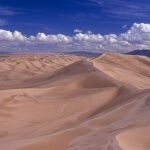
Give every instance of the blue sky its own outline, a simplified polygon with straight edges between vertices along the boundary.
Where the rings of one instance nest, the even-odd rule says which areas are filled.
[[[30,51],[39,47],[47,51],[71,51],[78,50],[91,51],[93,48],[93,51],[107,51],[108,48],[112,51],[121,51],[121,50],[125,51],[124,47],[120,45],[116,48],[114,44],[114,49],[109,48],[110,45],[115,43],[108,41],[108,44],[101,41],[100,36],[104,37],[103,41],[107,41],[108,39],[113,38],[125,42],[125,36],[129,36],[129,34],[124,36],[124,38],[120,37],[121,35],[126,33],[134,28],[137,28],[137,32],[142,31],[142,28],[149,28],[150,18],[149,16],[150,12],[150,4],[149,0],[1,0],[0,3],[0,41],[3,46],[0,50],[5,50],[10,49],[17,50],[23,49],[24,45],[26,45],[26,50]],[[144,40],[139,42],[138,40],[131,41],[131,34],[126,41],[131,45],[127,47],[127,51],[139,48],[149,48],[149,43],[144,44]],[[12,42],[12,39],[6,37],[4,39],[4,31],[13,33],[12,34],[14,37],[14,31],[19,32],[23,37],[27,38],[26,42],[17,43],[16,39]],[[42,33],[47,36],[45,37],[36,38],[36,42],[31,42],[30,36],[38,37],[37,36],[38,33]],[[59,43],[60,47],[55,46],[57,42],[48,42],[50,38],[58,38]],[[147,30],[144,36],[142,32],[143,39],[150,35],[149,30]],[[72,38],[69,42],[61,39],[63,38]],[[37,38],[38,40],[42,39],[45,42],[37,42]],[[9,39],[11,44],[6,45],[7,41]],[[60,34],[64,36],[64,37],[56,35]],[[136,27],[136,26],[135,23],[140,26]],[[90,38],[95,38],[95,42],[93,39]],[[93,47],[87,48],[92,45]],[[112,34],[118,37],[112,36]],[[107,35],[111,35],[108,38]],[[88,37],[88,39],[85,44],[85,42]]]

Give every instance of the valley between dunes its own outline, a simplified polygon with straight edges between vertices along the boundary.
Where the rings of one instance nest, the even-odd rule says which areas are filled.
[[[32,54],[0,55],[0,150],[150,150],[150,58],[143,56],[139,56],[110,53],[106,53],[98,57],[93,58],[69,55],[53,54]]]

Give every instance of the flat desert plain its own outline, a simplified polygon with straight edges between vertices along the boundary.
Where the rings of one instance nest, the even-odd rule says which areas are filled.
[[[0,150],[150,150],[150,58],[143,56],[139,56],[110,53],[106,53],[98,57],[93,58],[69,55],[57,54],[26,54],[0,55]]]

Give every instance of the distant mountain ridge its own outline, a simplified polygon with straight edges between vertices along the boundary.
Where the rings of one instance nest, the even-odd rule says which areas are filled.
[[[9,52],[0,51],[0,54],[11,54],[13,53]]]
[[[70,54],[80,56],[93,56],[94,57],[102,55],[104,53],[96,53],[84,51],[77,51],[75,52],[64,52],[64,54]],[[134,55],[140,55],[150,57],[150,50],[136,50],[126,53],[123,54]]]
[[[68,54],[80,56],[89,56],[94,57],[102,55],[104,53],[98,53],[83,51],[73,51],[71,52],[53,52],[53,53]],[[134,50],[127,53],[123,53],[125,54],[132,55],[140,55],[150,57],[150,50]],[[0,51],[0,54],[15,54],[11,52],[8,52]]]
[[[96,53],[84,51],[76,51],[74,52],[63,52],[63,54],[70,54],[80,56],[99,56],[103,53]]]
[[[134,55],[140,55],[150,57],[150,50],[136,50],[132,51],[125,54]]]

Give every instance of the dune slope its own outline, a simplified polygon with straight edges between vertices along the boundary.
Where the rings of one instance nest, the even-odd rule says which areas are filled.
[[[149,81],[150,75],[150,60],[148,57],[144,56],[140,56],[128,55],[112,53],[106,53],[101,56],[93,60],[94,65],[99,69],[115,79],[116,79],[122,82],[131,84],[138,87],[139,88],[149,88],[150,86],[150,79]]]
[[[54,55],[42,54],[34,55],[34,62],[29,62],[30,55],[20,56],[21,69],[17,66],[18,56],[12,56],[1,58],[1,71],[3,73],[0,79],[3,81],[0,87],[0,149],[9,150],[81,150],[138,150],[149,150],[149,142],[150,122],[150,86],[149,65],[150,61],[148,57],[121,55],[119,54],[108,53],[96,58],[92,60],[82,57],[63,55]],[[12,60],[15,65],[10,67]],[[27,72],[32,72],[32,74],[27,76]],[[16,78],[12,75],[14,74],[18,77]],[[38,65],[40,64],[45,64],[42,66]],[[64,62],[62,67],[62,61]],[[21,64],[27,64],[24,66]],[[27,65],[28,63],[32,66]],[[50,62],[51,59],[53,63]]]

